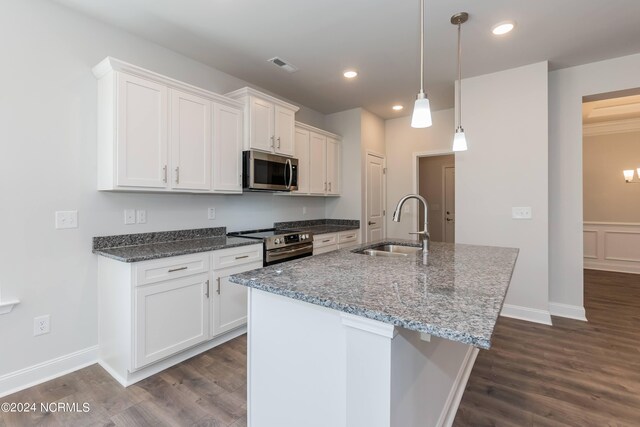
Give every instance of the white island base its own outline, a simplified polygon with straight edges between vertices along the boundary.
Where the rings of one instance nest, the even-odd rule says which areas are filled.
[[[408,427],[448,426],[452,423],[479,349],[472,346],[428,335],[316,305],[250,288],[249,293],[248,360],[248,426],[253,427]]]

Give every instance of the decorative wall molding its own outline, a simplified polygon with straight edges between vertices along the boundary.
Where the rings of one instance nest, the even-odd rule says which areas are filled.
[[[613,120],[604,122],[585,124],[583,126],[583,137],[620,133],[633,132],[640,131],[640,118],[632,118],[634,119]]]
[[[584,268],[589,269],[608,271],[640,274],[640,223],[598,222],[584,222],[583,233],[583,240]]]
[[[548,325],[552,325],[551,316],[549,311],[508,304],[504,304],[503,308],[500,314],[502,316]]]

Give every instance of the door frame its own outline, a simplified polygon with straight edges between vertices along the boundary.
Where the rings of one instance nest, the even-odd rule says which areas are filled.
[[[386,224],[387,220],[386,212],[387,208],[387,190],[386,169],[387,167],[386,158],[384,154],[370,150],[366,150],[365,155],[365,168],[364,191],[363,199],[364,204],[362,224],[365,226],[362,229],[364,234],[361,240],[364,244],[369,242],[368,217],[369,212],[368,201],[369,176],[368,165],[368,157],[371,156],[376,157],[382,160],[383,170],[382,196],[383,214],[383,219],[382,230],[383,238],[386,238],[386,234],[387,228]]]
[[[412,183],[412,190],[413,194],[419,194],[419,159],[423,157],[434,157],[438,156],[455,154],[455,152],[450,149],[443,149],[439,150],[434,150],[415,152],[412,153],[413,176]],[[420,230],[418,228],[421,221],[417,212],[416,216],[416,220],[412,227],[416,227],[412,231],[416,232]],[[454,162],[454,168],[455,166],[455,160]],[[443,237],[444,235],[444,229],[443,231]],[[444,186],[444,180],[443,183]]]

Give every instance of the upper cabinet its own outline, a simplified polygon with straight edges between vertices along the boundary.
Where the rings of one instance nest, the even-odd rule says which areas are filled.
[[[243,105],[236,101],[112,58],[108,57],[92,69],[98,81],[98,189],[117,191],[162,191],[204,193],[211,192],[234,193],[242,192],[241,157],[243,134]]]
[[[291,194],[306,195],[333,196],[340,195],[341,147],[340,137],[336,135],[317,128],[312,127],[302,123],[296,122],[295,137],[295,155],[298,159],[298,177],[299,183],[298,190]]]
[[[295,134],[295,114],[299,109],[298,107],[251,88],[246,87],[227,94],[226,96],[244,103],[246,120],[244,132],[244,150],[252,149],[287,156],[294,156]]]

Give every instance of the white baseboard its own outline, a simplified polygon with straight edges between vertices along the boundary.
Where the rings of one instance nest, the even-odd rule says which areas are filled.
[[[65,355],[13,372],[0,376],[0,398],[72,372],[93,364],[97,362],[98,350],[98,346],[93,346]]]
[[[534,309],[525,307],[508,304],[504,304],[503,308],[501,312],[501,316],[513,318],[548,325],[552,325],[550,312],[547,310]]]
[[[470,346],[463,362],[461,366],[445,403],[444,408],[437,422],[436,426],[441,427],[448,427],[452,426],[466,387],[468,380],[470,376],[477,356],[479,352],[478,348]]]
[[[549,302],[549,310],[551,315],[561,317],[577,320],[583,321],[587,321],[586,315],[584,307],[571,305],[561,303],[557,303]]]

